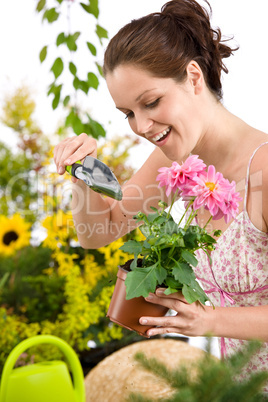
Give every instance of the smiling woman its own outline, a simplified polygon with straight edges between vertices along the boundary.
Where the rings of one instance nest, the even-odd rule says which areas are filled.
[[[217,217],[217,223],[210,221],[210,235],[217,229],[223,231],[214,250],[209,253],[202,249],[198,250],[194,272],[215,307],[194,302],[190,304],[180,291],[167,295],[159,289],[149,295],[147,301],[164,306],[175,311],[177,315],[165,317],[141,317],[139,323],[153,326],[146,334],[150,336],[169,333],[177,333],[189,336],[204,336],[208,333],[220,338],[222,355],[231,355],[252,339],[257,338],[265,342],[263,348],[254,355],[245,370],[244,376],[253,370],[267,370],[268,334],[268,276],[267,272],[268,260],[267,250],[268,238],[268,137],[266,133],[251,126],[229,111],[222,102],[222,72],[228,72],[223,61],[231,55],[234,47],[221,37],[221,31],[212,27],[208,2],[203,8],[196,0],[173,0],[165,4],[160,11],[130,22],[113,37],[106,49],[104,60],[104,68],[107,85],[116,107],[126,115],[132,131],[156,146],[142,166],[123,187],[123,199],[119,202],[92,193],[80,181],[75,181],[73,188],[73,214],[77,229],[81,223],[94,227],[97,222],[107,229],[89,238],[89,232],[78,233],[78,238],[84,248],[97,248],[115,240],[114,225],[120,226],[121,234],[128,233],[140,223],[132,217],[140,210],[143,217],[148,214],[148,205],[159,211],[159,200],[171,204],[170,197],[155,183],[159,170],[172,166],[172,161],[182,164],[191,154],[199,156],[208,167],[208,171],[197,183],[191,195],[196,197],[196,204],[200,203],[205,189],[205,196],[212,193],[207,206],[198,210],[195,218],[202,229],[206,223],[210,212]],[[59,174],[65,166],[84,158],[88,155],[97,156],[97,143],[83,134],[77,137],[69,138],[56,145],[54,158]],[[237,218],[231,212],[227,219],[213,207],[220,201],[223,188],[221,177],[228,179],[237,195],[235,199]],[[225,198],[224,207],[234,207],[233,200]],[[177,179],[172,172],[169,178],[171,183]],[[165,234],[160,231],[159,236],[161,242]],[[193,168],[192,158],[189,168]],[[261,176],[261,182],[255,179]]]

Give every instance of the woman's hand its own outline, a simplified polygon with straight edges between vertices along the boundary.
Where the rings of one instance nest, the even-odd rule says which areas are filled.
[[[90,155],[96,158],[97,156],[97,143],[95,139],[91,137],[84,133],[73,137],[67,138],[62,141],[55,147],[54,152],[54,161],[56,165],[57,171],[60,175],[65,174],[65,167],[73,164],[79,160],[82,161],[86,156]],[[75,182],[78,180],[72,176],[72,181]]]
[[[212,307],[202,305],[201,303],[197,302],[190,304],[186,301],[181,292],[174,293],[168,296],[164,294],[165,288],[160,288],[156,290],[156,294],[151,294],[145,299],[149,302],[162,305],[176,312],[177,315],[161,317],[140,317],[140,324],[156,326],[158,327],[150,329],[146,332],[150,337],[158,334],[175,333],[179,333],[188,336],[204,336],[212,333],[211,318],[211,313],[215,312]]]

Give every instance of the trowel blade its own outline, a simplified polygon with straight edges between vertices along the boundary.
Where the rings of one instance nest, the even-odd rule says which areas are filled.
[[[122,191],[120,185],[117,180],[115,176],[109,167],[105,164],[99,160],[88,155],[84,160],[83,165],[77,168],[75,172],[76,177],[83,180],[91,189],[97,192],[101,193],[110,197],[117,200],[122,200]]]

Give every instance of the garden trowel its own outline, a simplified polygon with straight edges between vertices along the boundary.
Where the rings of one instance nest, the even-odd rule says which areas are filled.
[[[90,188],[96,192],[101,193],[112,198],[120,201],[122,198],[122,191],[117,179],[109,167],[105,164],[99,160],[90,156],[86,156],[83,163],[79,161],[70,166],[65,166],[68,173],[75,177],[84,181]]]

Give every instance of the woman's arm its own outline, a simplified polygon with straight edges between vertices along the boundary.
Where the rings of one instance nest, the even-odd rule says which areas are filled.
[[[216,307],[204,306],[199,303],[188,304],[181,293],[177,293],[167,296],[162,292],[165,290],[160,288],[146,300],[153,303],[163,305],[173,310],[177,313],[175,316],[159,317],[141,317],[140,323],[146,325],[151,325],[160,326],[157,328],[153,328],[147,331],[149,336],[160,334],[173,333],[179,333],[188,336],[205,336],[210,335],[218,337],[224,337],[247,340],[254,339],[258,339],[262,341],[268,342],[268,305],[249,307]]]

